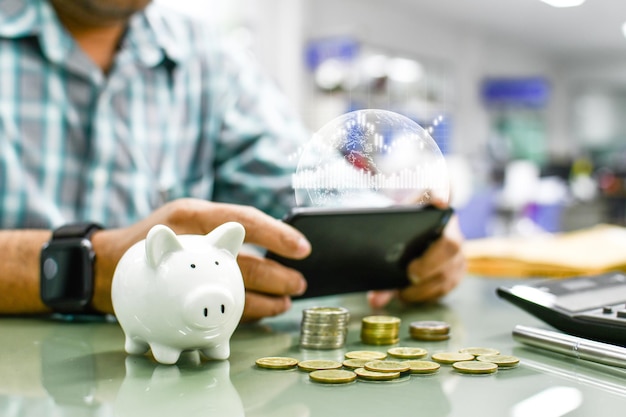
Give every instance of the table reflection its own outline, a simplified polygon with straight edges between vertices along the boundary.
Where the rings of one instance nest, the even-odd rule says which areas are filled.
[[[119,417],[156,416],[244,416],[244,409],[238,393],[230,380],[230,361],[216,361],[202,362],[196,351],[182,354],[176,365],[161,365],[144,356],[130,356],[125,359],[126,375],[114,403],[114,414]]]

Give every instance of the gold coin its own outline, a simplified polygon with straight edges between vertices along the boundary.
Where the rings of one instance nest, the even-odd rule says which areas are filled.
[[[302,361],[298,363],[298,368],[301,370],[311,372],[309,371],[328,369],[339,369],[343,365],[339,362],[331,360],[305,360],[307,361]]]
[[[380,372],[406,372],[411,368],[405,362],[393,361],[376,360],[368,362],[364,365],[365,370]]]
[[[410,332],[418,334],[432,334],[445,335],[449,333],[450,327],[448,323],[441,321],[417,321],[410,323]]]
[[[441,341],[448,340],[451,336],[447,334],[430,334],[426,333],[422,334],[418,334],[411,332],[411,335],[412,339],[423,341]]]
[[[361,336],[361,341],[366,344],[375,345],[389,345],[398,343],[399,339],[399,330],[401,319],[397,317],[381,315],[375,316],[367,316],[362,319]]]
[[[327,369],[325,370],[317,370],[310,373],[309,376],[312,381],[323,383],[334,384],[338,384],[351,382],[355,380],[357,376],[353,371],[333,369]]]
[[[256,365],[263,368],[272,369],[289,369],[294,367],[298,364],[298,360],[293,358],[287,357],[264,357],[256,360]]]
[[[343,361],[343,366],[347,368],[354,369],[360,368],[364,367],[365,363],[369,362],[372,360],[370,359],[347,359]]]
[[[454,362],[465,361],[470,361],[474,360],[474,356],[468,353],[452,352],[440,352],[431,355],[431,358],[435,361],[442,364],[453,364]]]
[[[471,360],[473,361],[462,361],[456,362],[452,365],[455,370],[462,373],[473,374],[485,374],[497,372],[498,366],[492,363],[486,362],[480,362]]]
[[[369,380],[384,381],[399,378],[401,372],[385,372],[371,371],[367,369],[363,368],[359,368],[354,370],[355,374],[360,378]]]
[[[362,338],[362,341],[364,344],[380,346],[393,345],[399,342],[400,338],[380,338],[376,339]]]
[[[440,368],[441,365],[435,362],[423,360],[409,360],[403,362],[409,366],[409,371],[413,374],[428,374],[437,372]]]
[[[399,335],[399,328],[361,328],[361,336],[380,337],[391,337]]]
[[[476,358],[477,361],[486,362],[495,364],[499,367],[505,368],[509,368],[514,367],[518,365],[520,360],[515,356],[495,354],[493,355],[481,355]]]
[[[476,347],[466,347],[468,348],[463,348],[458,351],[461,353],[467,353],[471,354],[475,356],[486,355],[498,355],[500,352],[496,349],[492,348]]]
[[[384,346],[393,345],[398,343],[400,339],[398,338],[362,338],[361,341],[365,344],[379,346]]]
[[[427,355],[428,351],[425,349],[417,347],[395,347],[387,350],[387,353],[392,356],[405,359],[417,359],[422,358]]]
[[[345,353],[345,359],[359,359],[380,360],[387,358],[387,354],[383,352],[373,351],[352,351]]]
[[[368,325],[373,325],[377,327],[389,325],[390,326],[397,326],[401,323],[401,319],[397,317],[380,315],[375,316],[367,316],[362,319],[362,323]]]

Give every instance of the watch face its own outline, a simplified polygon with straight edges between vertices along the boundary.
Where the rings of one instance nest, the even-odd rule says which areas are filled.
[[[52,241],[42,250],[41,261],[41,296],[44,303],[55,310],[63,312],[80,312],[90,302],[93,290],[93,273],[92,264],[93,254],[90,241],[86,239],[70,239],[59,241]]]

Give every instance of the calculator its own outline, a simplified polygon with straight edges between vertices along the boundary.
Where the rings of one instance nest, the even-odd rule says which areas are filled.
[[[499,296],[554,327],[567,333],[593,340],[626,346],[626,275],[621,272],[611,272],[602,274],[560,279],[546,279],[522,283],[508,287],[499,287],[496,291]]]

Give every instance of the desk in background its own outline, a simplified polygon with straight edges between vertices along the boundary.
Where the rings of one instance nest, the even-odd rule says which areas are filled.
[[[372,311],[367,305],[363,294],[296,301],[289,313],[257,324],[240,326],[231,340],[231,358],[227,361],[200,361],[197,355],[185,354],[175,366],[158,365],[148,356],[128,356],[123,352],[124,339],[120,326],[110,322],[71,323],[35,318],[0,318],[0,417],[53,416],[249,416],[303,417],[324,416],[446,416],[515,417],[600,416],[620,414],[626,407],[626,370],[581,361],[517,344],[510,335],[515,324],[545,327],[540,321],[495,296],[495,288],[512,281],[468,277],[456,290],[436,305],[408,308],[396,303],[384,311]],[[308,374],[300,371],[272,371],[255,368],[255,359],[265,356],[291,356],[302,360],[322,358],[341,360],[345,352],[351,350],[387,350],[384,346],[367,346],[360,342],[360,319],[370,314],[390,314],[402,318],[400,345],[425,347],[430,353],[472,346],[494,347],[522,358],[519,367],[483,376],[457,374],[444,364],[438,374],[427,376],[412,376],[385,383],[359,381],[341,386],[322,385],[309,381]],[[298,345],[302,309],[315,305],[344,306],[352,312],[346,348],[332,351],[302,350]],[[444,342],[419,342],[409,338],[408,325],[415,320],[443,320],[451,324],[451,339]]]

